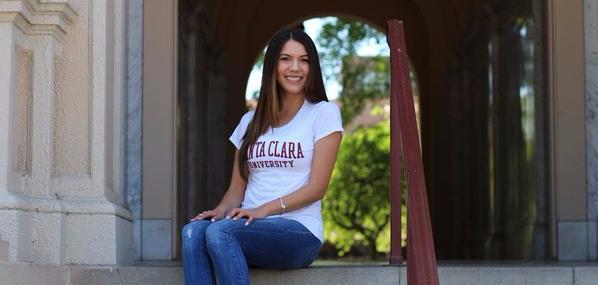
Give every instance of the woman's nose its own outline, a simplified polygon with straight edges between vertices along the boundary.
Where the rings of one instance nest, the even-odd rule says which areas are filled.
[[[290,68],[292,70],[298,70],[299,68],[299,64],[298,60],[293,60],[291,65]]]

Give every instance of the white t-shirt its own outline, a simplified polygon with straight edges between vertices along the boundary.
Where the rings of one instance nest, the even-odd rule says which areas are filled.
[[[247,186],[241,208],[254,208],[295,191],[308,183],[311,176],[311,170],[314,147],[318,140],[334,132],[343,131],[340,110],[335,104],[328,102],[310,103],[306,100],[293,119],[282,126],[268,129],[265,133],[258,138],[257,142],[248,148],[248,160],[249,174]],[[301,209],[279,215],[273,215],[268,217],[281,217],[296,220],[302,224],[319,239],[323,242],[323,229],[321,213],[321,202],[317,201]],[[239,150],[246,129],[253,117],[255,111],[250,111],[245,114],[229,139]]]

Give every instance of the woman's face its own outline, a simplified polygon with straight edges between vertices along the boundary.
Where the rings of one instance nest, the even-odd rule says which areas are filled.
[[[309,74],[309,60],[307,52],[304,46],[300,43],[290,38],[283,46],[278,60],[276,74],[276,80],[281,87],[284,94],[299,94],[304,96],[305,87]]]

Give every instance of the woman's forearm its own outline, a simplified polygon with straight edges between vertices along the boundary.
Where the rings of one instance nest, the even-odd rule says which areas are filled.
[[[245,193],[241,190],[237,189],[229,189],[227,191],[217,207],[227,211],[233,208],[240,207],[241,204],[243,200],[244,194]]]
[[[231,182],[228,189],[220,202],[217,207],[227,212],[226,215],[230,209],[240,207],[242,202],[244,198],[245,191],[247,186],[247,182],[241,177],[238,167],[238,150],[235,154],[235,159],[231,176]]]
[[[259,207],[263,209],[267,216],[280,214],[284,212],[286,213],[303,208],[323,198],[326,191],[327,186],[315,185],[308,184],[303,187],[295,191],[284,196],[268,202]]]

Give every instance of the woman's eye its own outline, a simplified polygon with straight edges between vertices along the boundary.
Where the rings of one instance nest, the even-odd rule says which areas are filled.
[[[309,59],[302,59],[302,62],[309,63]]]

